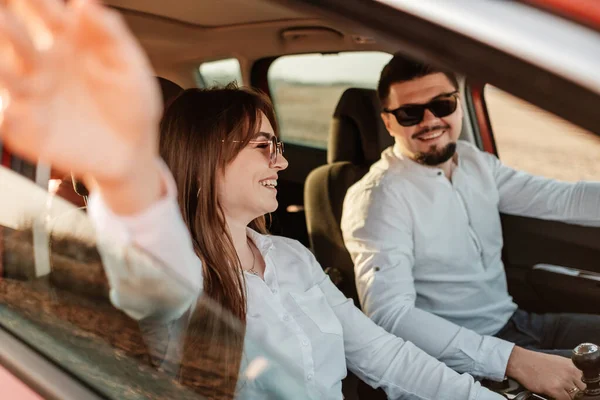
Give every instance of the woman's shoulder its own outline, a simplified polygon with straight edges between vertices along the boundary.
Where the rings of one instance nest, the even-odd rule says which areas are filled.
[[[252,236],[262,253],[265,254],[269,253],[276,258],[278,262],[282,262],[288,265],[297,264],[307,264],[311,265],[318,264],[315,259],[311,251],[303,244],[297,240],[282,236],[269,234],[262,234],[252,231]]]
[[[288,278],[295,282],[295,285],[301,284],[305,289],[319,282],[322,278],[323,271],[320,265],[316,260],[313,254],[307,247],[297,240],[281,236],[274,235],[269,237],[272,241],[273,245],[272,252],[273,260],[277,267],[279,278],[284,281]]]
[[[299,254],[299,255],[307,252],[310,253],[308,249],[301,243],[297,240],[282,236],[270,234],[271,233],[261,233],[256,231],[249,227],[248,226],[247,231],[248,236],[252,239],[262,253],[269,252],[275,249],[278,253],[283,252],[290,252]]]
[[[304,257],[311,254],[308,248],[303,245],[300,241],[290,238],[282,236],[276,235],[266,235],[272,242],[274,247],[278,250],[282,250],[292,252]]]

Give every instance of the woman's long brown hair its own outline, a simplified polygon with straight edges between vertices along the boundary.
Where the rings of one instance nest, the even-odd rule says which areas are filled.
[[[203,263],[204,295],[199,301],[192,319],[184,352],[184,365],[204,365],[201,369],[184,367],[181,373],[182,383],[200,389],[200,393],[212,398],[230,398],[234,395],[243,347],[244,329],[246,318],[246,289],[242,266],[234,246],[217,193],[217,176],[239,153],[259,130],[261,123],[261,112],[267,116],[277,135],[276,121],[272,105],[267,96],[260,92],[231,85],[221,88],[186,90],[175,99],[166,110],[160,125],[160,153],[174,176],[178,192],[178,202],[184,220],[191,234],[195,252]],[[262,216],[249,223],[251,228],[261,233],[266,233],[266,219]],[[205,297],[213,300],[227,312],[222,313],[211,308]],[[228,311],[237,321],[228,322]]]
[[[191,234],[196,253],[202,261],[204,272],[204,293],[228,310],[241,321],[245,321],[246,315],[245,287],[241,265],[233,244],[217,194],[216,181],[217,173],[225,168],[239,153],[259,130],[261,122],[260,112],[265,114],[276,130],[276,121],[272,105],[268,97],[260,92],[231,84],[223,88],[186,90],[173,101],[165,112],[160,129],[160,154],[172,172],[178,189],[178,201],[183,218]],[[265,217],[261,216],[250,223],[250,227],[262,233],[266,233]]]

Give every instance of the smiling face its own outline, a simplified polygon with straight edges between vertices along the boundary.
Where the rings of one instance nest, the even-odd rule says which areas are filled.
[[[430,109],[426,109],[420,122],[411,126],[402,126],[393,114],[385,112],[381,114],[387,129],[401,147],[404,154],[416,161],[426,165],[438,166],[446,162],[454,155],[456,144],[462,128],[462,119],[463,113],[459,99],[456,108],[450,115],[437,117]],[[445,74],[440,72],[427,75],[407,81],[392,83],[386,103],[386,110],[395,110],[401,107],[427,104],[436,100],[452,100],[452,96],[458,96],[456,87],[450,81]]]
[[[226,215],[231,218],[247,223],[258,217],[276,210],[278,205],[277,196],[277,186],[278,172],[287,168],[288,163],[282,154],[277,154],[276,162],[272,163],[270,159],[270,140],[275,135],[274,130],[268,118],[261,112],[261,122],[259,132],[255,133],[251,140],[225,168],[218,178],[217,185],[219,200]]]

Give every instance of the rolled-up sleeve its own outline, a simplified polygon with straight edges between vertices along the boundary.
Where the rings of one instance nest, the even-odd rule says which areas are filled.
[[[447,320],[415,307],[416,292],[413,277],[414,258],[413,253],[413,225],[407,204],[402,196],[383,185],[354,192],[350,201],[345,201],[342,228],[345,244],[354,262],[357,287],[363,310],[374,322],[392,334],[411,342],[429,354],[457,371],[498,381],[504,378],[507,364],[514,345],[498,338],[480,335],[473,331],[457,325]]]
[[[170,172],[162,160],[156,160],[160,165],[161,175],[167,189],[165,195],[147,209],[135,215],[124,216],[115,214],[103,200],[100,192],[92,192],[88,203],[88,213],[92,223],[95,227],[98,245],[110,287],[110,298],[113,305],[137,320],[152,317],[169,320],[177,319],[194,304],[202,288],[202,263],[194,252],[189,232],[181,216],[177,202],[176,187]]]

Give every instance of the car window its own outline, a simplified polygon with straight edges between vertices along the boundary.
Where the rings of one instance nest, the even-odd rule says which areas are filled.
[[[597,161],[600,150],[600,137],[546,111],[490,85],[485,85],[484,94],[493,133],[499,156],[503,163],[511,167],[541,176],[567,181],[590,180],[600,180],[600,165]]]
[[[161,312],[154,317],[141,320],[114,307],[107,278],[127,274],[135,278],[128,282],[135,291],[157,299],[156,303],[164,307],[163,294],[168,293],[190,294],[192,289],[159,261],[134,246],[122,248],[112,243],[97,243],[85,207],[86,201],[78,201],[77,196],[85,193],[81,187],[71,196],[66,195],[67,190],[75,191],[70,175],[54,172],[50,191],[9,168],[0,167],[0,193],[11,193],[0,197],[0,329],[6,329],[107,399],[212,399],[231,398],[232,393],[242,399],[264,398],[303,399],[301,387],[292,367],[258,342],[245,336],[244,326],[208,298],[202,297],[178,318],[163,318]],[[147,284],[142,276],[150,276],[161,282],[159,286]]]
[[[375,89],[383,66],[392,58],[390,54],[379,52],[346,52],[333,54],[309,54],[282,56],[276,59],[271,65],[268,72],[269,86],[278,117],[282,139],[286,142],[325,149],[327,145],[329,127],[334,110],[343,92],[350,87],[370,88]]]
[[[198,68],[198,86],[202,88],[217,86],[223,86],[234,81],[241,85],[243,84],[240,64],[237,58],[230,58],[202,63]]]

